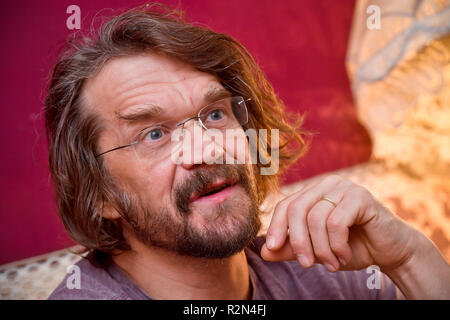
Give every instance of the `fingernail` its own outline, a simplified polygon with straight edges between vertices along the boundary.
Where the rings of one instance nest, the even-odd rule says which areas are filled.
[[[346,261],[342,258],[339,257],[339,261],[341,265],[346,265]]]
[[[337,271],[336,270],[336,269],[333,265],[326,263],[324,265],[328,271],[333,272]]]
[[[297,258],[299,262],[302,266],[307,268],[308,267],[310,266],[310,261],[308,257],[304,255],[300,254],[299,255],[298,253]]]
[[[275,246],[275,238],[272,236],[268,236],[266,239],[266,245],[268,249],[273,249]]]

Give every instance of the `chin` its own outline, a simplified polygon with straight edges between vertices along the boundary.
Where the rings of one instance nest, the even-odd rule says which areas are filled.
[[[225,202],[217,206],[213,209],[213,213],[209,212],[207,213],[196,210],[192,212],[191,218],[186,235],[190,246],[189,251],[184,248],[180,248],[183,253],[194,257],[213,258],[227,258],[243,250],[256,236],[260,230],[261,224],[258,212],[247,197],[247,201],[229,202]],[[216,215],[215,219],[204,219],[206,214],[210,217]]]

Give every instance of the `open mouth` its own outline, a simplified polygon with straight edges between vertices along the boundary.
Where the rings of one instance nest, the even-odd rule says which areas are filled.
[[[232,187],[237,183],[234,181],[229,181],[222,179],[195,193],[191,196],[190,201],[191,202],[203,200],[222,200],[227,197],[232,190]]]

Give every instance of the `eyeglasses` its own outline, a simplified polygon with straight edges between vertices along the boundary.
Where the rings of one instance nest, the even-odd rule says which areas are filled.
[[[181,122],[175,123],[168,121],[149,126],[142,130],[133,138],[131,143],[113,148],[95,155],[96,158],[110,152],[130,147],[133,147],[139,157],[149,158],[164,157],[170,153],[174,146],[174,140],[171,135],[179,128],[183,134],[185,124],[191,120],[196,119],[201,127],[206,130],[211,129],[217,129],[223,131],[230,129],[238,129],[248,124],[248,112],[246,104],[250,99],[245,99],[241,96],[232,96],[217,101],[207,105],[200,110],[197,116],[185,119]]]

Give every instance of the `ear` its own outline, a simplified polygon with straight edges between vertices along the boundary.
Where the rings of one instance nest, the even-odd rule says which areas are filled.
[[[116,209],[112,206],[111,206],[109,202],[103,202],[102,205],[103,209],[102,216],[103,218],[113,220],[121,218],[121,216]]]

